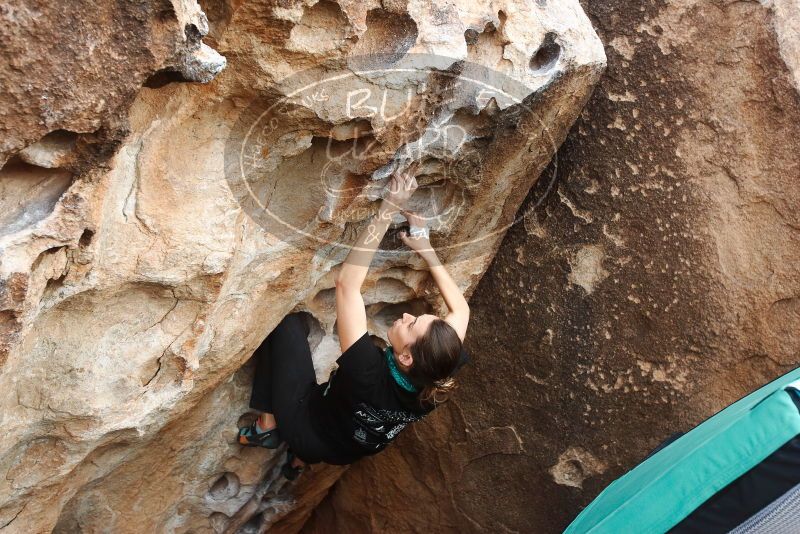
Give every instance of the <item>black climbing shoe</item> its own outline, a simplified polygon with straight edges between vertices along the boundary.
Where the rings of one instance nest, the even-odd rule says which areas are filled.
[[[281,472],[284,477],[289,480],[292,481],[298,478],[300,474],[304,471],[305,467],[293,467],[292,464],[296,456],[291,450],[287,450],[287,460],[282,467]]]
[[[248,427],[243,427],[239,428],[238,440],[240,444],[247,446],[258,446],[271,449],[275,449],[280,445],[281,441],[277,427],[271,429],[263,432],[259,432],[256,427],[257,419]]]

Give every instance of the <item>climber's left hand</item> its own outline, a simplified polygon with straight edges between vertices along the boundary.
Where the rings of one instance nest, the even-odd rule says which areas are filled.
[[[417,161],[403,171],[394,173],[391,178],[387,186],[388,192],[384,198],[384,204],[388,203],[390,208],[394,211],[399,211],[405,207],[406,203],[418,186],[415,175],[418,165]]]

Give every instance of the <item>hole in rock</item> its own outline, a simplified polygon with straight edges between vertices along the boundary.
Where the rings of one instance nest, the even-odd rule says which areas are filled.
[[[423,299],[418,298],[398,303],[378,303],[367,306],[367,311],[368,317],[372,317],[375,323],[387,329],[389,328],[396,319],[401,318],[403,313],[408,313],[416,316],[428,313],[431,313],[431,306]]]
[[[321,0],[312,6],[305,9],[300,22],[293,27],[291,31],[287,48],[291,50],[314,53],[320,53],[339,49],[348,36],[349,22],[338,3],[327,0]]]
[[[330,131],[330,137],[337,141],[343,141],[355,139],[367,136],[375,136],[370,121],[366,119],[357,119],[334,125]]]
[[[49,133],[36,142],[23,149],[19,154],[21,160],[32,165],[45,168],[55,168],[64,166],[74,149],[78,138],[78,134],[69,130],[58,129]]]
[[[30,269],[32,273],[38,271],[42,263],[48,260],[51,260],[53,255],[58,254],[61,250],[68,251],[68,246],[55,246],[47,249],[39,254],[36,259],[32,263]],[[44,296],[48,295],[48,291],[51,291],[62,285],[64,278],[65,280],[66,272],[54,278],[49,278],[46,283]],[[50,264],[52,268],[53,263]]]
[[[506,18],[505,13],[501,10],[497,12],[498,20],[485,20],[482,27],[472,28],[465,32],[464,39],[468,49],[468,61],[485,65],[493,65],[498,72],[507,72],[511,61],[504,58],[504,49],[509,40],[500,31],[503,26]],[[490,95],[490,100],[496,97]],[[479,104],[481,108],[486,104]]]
[[[79,239],[79,246],[84,248],[90,245],[94,235],[93,231],[89,229],[85,229]]]
[[[37,257],[31,264],[31,271],[35,271],[38,267],[41,262],[49,255],[55,254],[61,250],[69,248],[65,245],[61,245],[48,248],[41,252]]]
[[[364,294],[365,301],[380,302],[387,302],[391,300],[405,300],[414,298],[414,291],[401,280],[389,277],[382,277],[371,287],[365,289]]]
[[[361,37],[352,52],[351,65],[358,69],[372,69],[390,66],[399,61],[416,42],[418,31],[416,23],[408,14],[396,14],[380,8],[370,10],[367,14],[367,30]]]
[[[253,532],[253,533],[261,531],[261,526],[263,522],[264,518],[263,512],[262,512],[255,515],[248,520],[241,528],[241,532]]]
[[[197,43],[202,39],[203,35],[195,24],[191,23],[185,24],[184,31],[185,35],[188,41],[192,43]]]
[[[158,89],[172,83],[190,82],[191,80],[186,79],[180,72],[169,68],[165,68],[157,71],[147,78],[143,85],[145,87],[153,89]]]
[[[64,281],[66,277],[66,272],[58,277],[48,280],[45,287],[44,294],[47,295],[56,290],[58,287],[62,286]]]
[[[226,472],[213,483],[208,493],[209,497],[214,500],[226,500],[236,496],[238,494],[240,487],[240,482],[238,476],[234,473],[230,472]]]
[[[62,194],[69,188],[73,176],[65,170],[44,168],[32,165],[15,157],[10,159],[0,171],[0,236],[12,234],[32,225],[47,217],[53,210]]]
[[[552,32],[548,32],[538,50],[535,52],[530,61],[530,67],[535,73],[540,74],[545,73],[553,68],[557,62],[561,53],[561,46],[555,42],[556,34]]]
[[[212,530],[216,533],[220,534],[224,532],[228,524],[229,520],[228,516],[221,512],[214,512],[209,516],[209,520]]]
[[[314,305],[324,309],[333,310],[335,306],[335,288],[329,288],[320,290],[313,298],[312,301]]]
[[[498,14],[499,24],[498,29],[503,28],[505,25],[507,19],[507,15],[504,10],[500,9],[497,14]]]

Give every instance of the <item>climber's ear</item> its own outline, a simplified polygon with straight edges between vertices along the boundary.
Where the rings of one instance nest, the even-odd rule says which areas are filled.
[[[403,365],[407,367],[411,366],[413,362],[413,357],[410,352],[407,350],[402,353],[398,355],[398,361]]]

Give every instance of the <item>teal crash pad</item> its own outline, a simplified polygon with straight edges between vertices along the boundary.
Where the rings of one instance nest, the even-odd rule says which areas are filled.
[[[720,411],[648,458],[611,484],[592,501],[565,530],[565,534],[616,534],[630,532],[641,534],[662,534],[677,524],[718,491],[752,468],[800,433],[800,413],[787,389],[800,390],[800,367],[771,382]]]

